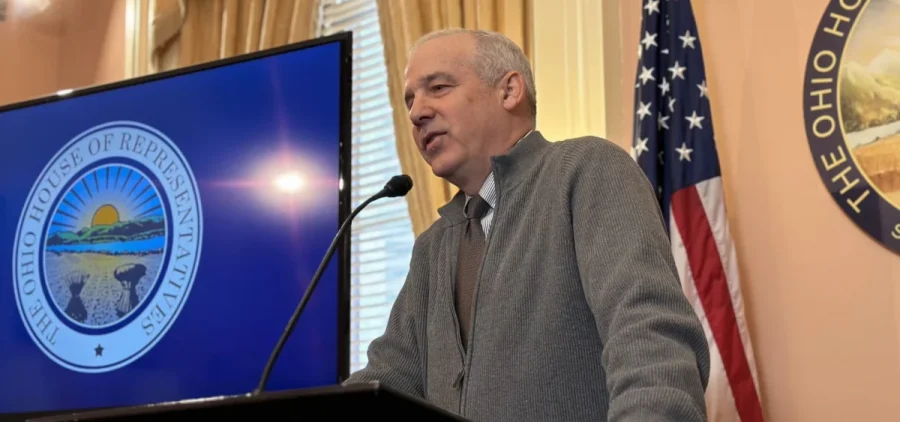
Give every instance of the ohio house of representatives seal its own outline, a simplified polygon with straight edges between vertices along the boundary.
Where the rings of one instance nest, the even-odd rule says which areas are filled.
[[[189,165],[174,143],[158,130],[139,123],[122,121],[107,123],[91,128],[76,136],[53,156],[35,182],[21,212],[14,249],[13,283],[18,308],[26,329],[37,346],[49,359],[73,371],[92,373],[111,371],[129,364],[148,352],[165,334],[179,314],[190,292],[199,262],[202,240],[202,212],[198,189]]]
[[[822,180],[831,195],[847,216],[872,237],[894,251],[900,252],[900,23],[900,0],[832,0],[818,25],[807,63],[804,93],[804,111],[807,136],[812,155]]]

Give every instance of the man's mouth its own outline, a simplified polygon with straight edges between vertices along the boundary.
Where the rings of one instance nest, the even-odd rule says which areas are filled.
[[[429,146],[435,139],[437,137],[444,134],[443,132],[432,132],[432,133],[425,134],[427,135],[423,138],[423,150],[427,151]]]

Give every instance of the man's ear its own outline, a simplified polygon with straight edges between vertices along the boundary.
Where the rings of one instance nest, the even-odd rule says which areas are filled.
[[[510,71],[502,78],[499,86],[502,91],[501,99],[503,107],[508,111],[512,111],[518,107],[521,103],[525,102],[526,94],[526,88],[524,79],[520,72]]]

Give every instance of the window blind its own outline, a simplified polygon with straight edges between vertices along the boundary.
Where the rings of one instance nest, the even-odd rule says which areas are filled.
[[[325,36],[344,31],[353,31],[352,136],[351,190],[353,207],[379,191],[390,177],[401,173],[395,142],[394,129],[376,0],[325,0],[321,3],[319,35]],[[357,216],[351,227],[351,324],[350,369],[352,373],[367,364],[366,353],[370,342],[384,332],[391,307],[406,277],[411,256],[414,238],[406,201],[401,198],[391,198],[378,201],[370,205]]]

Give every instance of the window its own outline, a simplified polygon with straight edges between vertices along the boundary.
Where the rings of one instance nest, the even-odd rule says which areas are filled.
[[[395,142],[392,108],[389,97],[376,0],[323,0],[320,13],[320,35],[324,36],[343,31],[353,31],[352,144],[352,207],[356,207],[363,201],[380,190],[391,177],[401,173]],[[351,374],[367,364],[366,352],[371,341],[384,332],[391,307],[406,277],[414,239],[406,201],[401,198],[381,199],[370,205],[357,216],[351,227],[351,335],[350,366]]]

